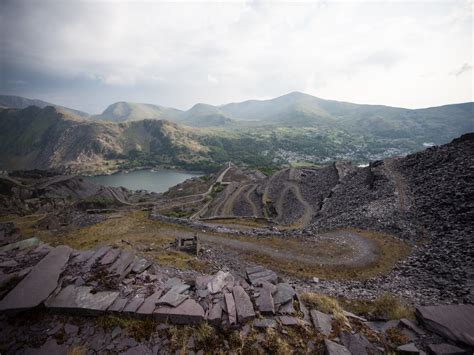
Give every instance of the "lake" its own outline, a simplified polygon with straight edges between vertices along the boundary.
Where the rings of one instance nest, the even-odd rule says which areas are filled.
[[[195,177],[202,176],[202,173],[189,172],[163,169],[158,169],[154,170],[138,170],[127,173],[122,172],[111,175],[84,177],[93,182],[104,185],[115,187],[123,186],[124,187],[131,190],[147,190],[151,192],[165,192],[171,187],[176,185],[190,178]]]

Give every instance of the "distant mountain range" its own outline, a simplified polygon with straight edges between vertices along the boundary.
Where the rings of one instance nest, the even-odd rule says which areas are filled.
[[[197,169],[211,170],[228,160],[255,166],[277,166],[288,163],[310,163],[323,164],[332,160],[348,159],[361,163],[394,155],[406,154],[432,144],[443,144],[462,134],[474,131],[474,102],[414,110],[376,105],[363,105],[322,99],[298,92],[294,92],[271,100],[254,100],[217,106],[197,104],[187,111],[156,105],[125,102],[112,103],[101,115],[93,115],[41,101],[12,96],[0,96],[0,107],[11,108],[0,110],[0,169],[15,169],[51,167],[76,171],[104,171],[140,165],[169,165]]]

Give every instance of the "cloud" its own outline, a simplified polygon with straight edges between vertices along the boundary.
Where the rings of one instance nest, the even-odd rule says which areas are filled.
[[[422,75],[428,73],[444,73],[464,62],[470,62],[472,54],[472,14],[467,1],[413,3],[390,1],[366,2],[335,2],[329,1],[294,3],[242,2],[218,2],[92,1],[78,2],[7,0],[0,2],[0,37],[1,92],[36,97],[51,101],[51,97],[61,98],[60,104],[75,104],[79,109],[98,112],[114,101],[125,100],[147,102],[187,109],[197,102],[217,104],[254,98],[269,98],[297,90],[322,97],[349,101],[413,107],[443,104],[455,101],[467,101],[472,94],[472,84],[465,75]],[[23,88],[12,84],[20,80],[28,82]]]
[[[466,63],[464,63],[461,67],[456,70],[455,70],[450,73],[452,75],[459,76],[463,74],[471,71],[472,70],[472,66],[470,64]]]

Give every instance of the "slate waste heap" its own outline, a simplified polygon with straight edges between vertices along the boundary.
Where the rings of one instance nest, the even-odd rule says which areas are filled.
[[[95,250],[85,251],[76,251],[67,246],[52,247],[33,238],[4,246],[0,248],[0,322],[8,323],[8,318],[20,313],[43,308],[53,313],[86,316],[95,316],[107,314],[143,319],[153,319],[160,323],[183,325],[194,325],[206,322],[218,328],[239,329],[250,325],[257,329],[273,329],[280,330],[290,327],[305,327],[321,337],[319,344],[330,354],[349,354],[382,353],[386,351],[383,339],[395,328],[405,336],[407,343],[398,347],[397,351],[401,353],[420,353],[426,350],[436,354],[468,354],[474,346],[474,305],[446,305],[418,307],[416,311],[418,323],[407,319],[384,321],[370,321],[344,310],[342,318],[324,312],[305,303],[296,285],[285,282],[274,272],[261,266],[248,267],[243,276],[219,270],[215,275],[198,275],[193,280],[170,277],[151,261],[137,256],[133,252],[110,246],[103,246]],[[8,353],[8,341],[15,343],[14,331],[9,335],[3,333],[0,345]],[[308,342],[308,349],[317,349],[318,343]],[[368,341],[367,332],[374,335]],[[131,344],[130,348],[143,345]],[[2,327],[2,333],[8,328]]]

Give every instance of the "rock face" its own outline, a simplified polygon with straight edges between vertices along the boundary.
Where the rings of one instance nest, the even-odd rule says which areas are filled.
[[[461,342],[474,348],[474,305],[442,305],[440,306],[432,306],[418,307],[416,310],[416,314],[419,321],[428,329],[455,342]]]
[[[55,290],[58,285],[58,279],[70,256],[72,249],[65,246],[59,246],[54,249],[36,265],[33,269],[0,303],[0,311],[13,310],[21,310],[35,307],[39,305]]]

